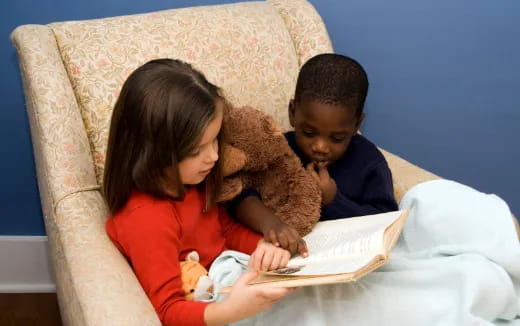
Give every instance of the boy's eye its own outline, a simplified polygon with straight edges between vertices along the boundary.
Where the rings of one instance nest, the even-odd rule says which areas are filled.
[[[308,137],[312,137],[315,136],[315,133],[311,131],[303,131],[301,132],[305,135],[304,136]]]
[[[346,140],[346,136],[336,136],[332,137],[333,142],[338,142],[336,143],[342,142]]]

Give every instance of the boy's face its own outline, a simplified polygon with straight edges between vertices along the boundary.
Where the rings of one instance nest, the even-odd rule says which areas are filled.
[[[289,106],[289,115],[291,126],[294,127],[296,143],[308,160],[314,163],[318,166],[327,166],[333,163],[341,157],[348,148],[352,137],[356,135],[363,119],[363,115],[358,119],[355,114],[355,109],[346,107],[342,105],[333,105],[321,103],[318,101],[302,101],[297,104],[292,100]]]

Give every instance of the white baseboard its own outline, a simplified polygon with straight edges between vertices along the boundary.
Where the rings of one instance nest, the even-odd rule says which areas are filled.
[[[23,293],[56,292],[55,283],[53,279],[50,264],[46,236],[0,236],[0,293]]]

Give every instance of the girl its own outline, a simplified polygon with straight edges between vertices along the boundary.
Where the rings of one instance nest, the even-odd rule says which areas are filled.
[[[106,225],[109,237],[129,262],[162,321],[163,325],[222,325],[250,317],[266,309],[291,291],[286,289],[250,287],[246,284],[255,277],[254,271],[244,274],[224,301],[213,303],[186,301],[181,286],[180,263],[191,250],[198,250],[202,264],[206,267],[224,250],[233,249],[251,254],[249,268],[256,270],[274,269],[285,266],[290,256],[289,252],[261,240],[261,236],[232,221],[215,202],[221,179],[218,161],[221,124],[225,113],[226,103],[218,88],[188,64],[177,60],[161,59],[148,62],[132,73],[124,84],[112,115],[107,151],[103,190],[111,215]]]

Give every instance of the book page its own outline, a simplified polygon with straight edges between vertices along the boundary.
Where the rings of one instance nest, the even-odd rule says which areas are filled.
[[[270,274],[301,275],[321,275],[347,273],[352,273],[362,268],[373,260],[378,255],[384,256],[385,251],[383,247],[383,235],[386,229],[401,215],[402,211],[388,213],[334,220],[321,222],[317,224],[311,233],[304,237],[309,250],[309,257],[305,258],[298,256],[291,259],[286,268],[268,273]]]

